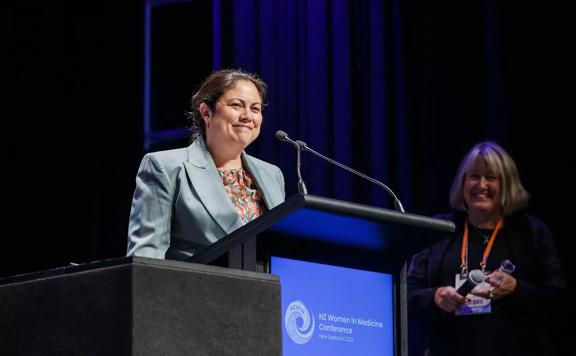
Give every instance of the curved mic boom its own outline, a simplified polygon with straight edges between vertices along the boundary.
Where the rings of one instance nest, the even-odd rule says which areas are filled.
[[[365,179],[383,188],[393,197],[396,210],[402,213],[405,213],[402,203],[400,201],[391,189],[383,183],[375,179],[353,169],[321,154],[312,149],[304,142],[300,140],[294,142],[303,150],[310,152],[315,155],[339,167],[344,169]]]

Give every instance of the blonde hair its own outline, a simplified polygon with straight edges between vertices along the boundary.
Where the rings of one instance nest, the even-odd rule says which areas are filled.
[[[463,187],[466,176],[475,164],[479,160],[497,175],[501,183],[502,189],[501,207],[504,215],[507,216],[527,206],[529,199],[529,195],[521,183],[516,164],[509,154],[499,145],[490,141],[486,141],[477,144],[466,154],[461,163],[453,182],[449,197],[450,206],[457,210],[466,211],[467,209],[463,193]]]

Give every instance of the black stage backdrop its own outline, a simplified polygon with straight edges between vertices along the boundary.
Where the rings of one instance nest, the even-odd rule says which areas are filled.
[[[574,286],[572,208],[576,197],[572,170],[576,151],[570,121],[576,117],[573,105],[573,23],[566,8],[550,2],[540,4],[487,0],[478,2],[362,1],[216,1],[214,20],[220,22],[221,41],[217,43],[218,67],[239,67],[261,73],[272,86],[264,131],[250,152],[280,166],[286,174],[288,195],[296,193],[294,151],[273,139],[274,130],[283,129],[313,147],[389,184],[399,195],[409,212],[431,215],[448,210],[448,190],[460,159],[474,143],[491,138],[505,147],[517,161],[525,186],[532,195],[530,212],[547,222],[555,237],[570,286]],[[118,3],[74,3],[2,5],[1,23],[8,40],[4,47],[3,83],[7,86],[3,113],[4,239],[6,243],[0,276],[4,276],[120,256],[125,253],[127,224],[135,173],[143,153],[144,77],[144,3],[138,0]],[[306,156],[303,169],[311,193],[390,208],[390,199],[377,188]],[[198,44],[206,34],[198,33],[183,46],[200,57],[205,50]],[[197,83],[190,82],[184,97],[191,95]],[[559,330],[559,340],[569,335]]]

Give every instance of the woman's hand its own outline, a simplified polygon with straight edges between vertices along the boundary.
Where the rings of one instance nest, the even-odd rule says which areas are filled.
[[[458,293],[454,287],[450,286],[444,286],[436,289],[434,296],[434,301],[437,306],[443,310],[448,312],[452,312],[460,307],[465,304],[466,298],[462,296]]]
[[[517,285],[517,280],[512,276],[506,273],[500,271],[496,271],[489,275],[485,278],[484,282],[488,283],[491,287],[487,289],[483,289],[479,291],[472,291],[472,294],[485,298],[494,299],[496,300],[513,293]]]

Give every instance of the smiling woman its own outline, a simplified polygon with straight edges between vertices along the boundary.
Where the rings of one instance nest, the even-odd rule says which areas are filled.
[[[285,197],[283,176],[279,168],[245,153],[244,149],[258,137],[263,120],[263,109],[267,88],[263,80],[254,74],[233,70],[221,70],[213,73],[203,82],[198,91],[192,98],[192,108],[190,114],[195,132],[190,147],[147,154],[143,159],[136,178],[136,184],[129,224],[128,239],[128,254],[147,257],[186,260],[200,249],[216,241],[283,202]]]
[[[515,162],[503,148],[493,142],[483,142],[474,146],[463,159],[454,180],[450,194],[450,204],[455,211],[444,218],[453,220],[457,228],[455,234],[412,257],[408,274],[408,297],[411,316],[426,316],[431,323],[428,347],[431,355],[552,355],[554,345],[549,342],[549,332],[546,328],[552,315],[552,308],[558,304],[565,286],[553,239],[547,226],[541,220],[521,212],[528,204],[528,194],[523,188]],[[464,297],[457,290],[466,280],[469,271],[478,268],[487,275],[484,280],[488,284],[477,287]],[[502,261],[507,261],[516,266],[514,275],[498,270]],[[472,339],[475,347],[469,347]]]
[[[253,82],[245,80],[238,80],[234,86],[227,90],[211,109],[207,103],[200,104],[199,110],[206,127],[206,143],[218,168],[232,169],[241,167],[240,154],[244,148],[254,141],[259,135],[262,122],[262,98],[256,86]]]

